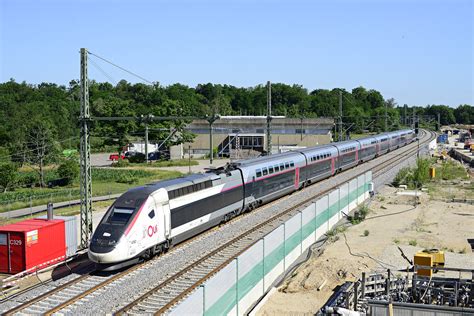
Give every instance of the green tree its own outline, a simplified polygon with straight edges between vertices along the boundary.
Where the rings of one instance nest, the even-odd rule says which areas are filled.
[[[10,187],[15,183],[17,174],[17,168],[15,164],[11,163],[1,163],[0,166],[0,188],[2,188],[3,192],[6,192],[8,189]]]
[[[78,162],[73,159],[68,159],[61,163],[57,170],[58,174],[61,178],[67,179],[67,184],[70,184],[78,177],[79,173],[79,166]]]
[[[474,124],[474,106],[470,106],[470,105],[465,104],[459,106],[455,109],[454,110],[454,114],[456,121],[456,123],[463,124]]]
[[[28,162],[37,167],[36,171],[38,172],[40,179],[39,183],[42,188],[45,185],[44,178],[44,165],[53,161],[58,151],[55,141],[55,136],[48,122],[44,120],[39,120],[32,123],[28,133],[27,144],[27,158]]]

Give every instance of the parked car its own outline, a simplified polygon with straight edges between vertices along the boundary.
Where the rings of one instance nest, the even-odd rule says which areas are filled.
[[[170,155],[169,152],[165,151],[158,151],[156,152],[152,152],[148,154],[148,160],[152,160],[150,161],[157,160],[168,160],[170,159]]]
[[[137,155],[138,153],[139,155],[139,152],[133,151],[126,151],[124,157],[125,155],[125,159],[130,159],[128,158],[133,157]]]
[[[120,160],[119,159],[120,156],[122,160],[125,159],[125,155],[123,153],[119,156],[118,152],[117,154],[113,153],[115,154],[112,154],[109,156],[109,160],[114,161]]]

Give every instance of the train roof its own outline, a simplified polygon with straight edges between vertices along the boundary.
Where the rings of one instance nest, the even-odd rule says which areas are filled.
[[[236,161],[231,163],[235,167],[252,165],[266,162],[267,161],[280,160],[285,158],[288,157],[288,158],[293,157],[300,155],[302,157],[300,152],[298,151],[288,151],[288,152],[267,156],[263,156],[251,159],[241,160]]]
[[[307,153],[319,151],[325,151],[329,150],[332,151],[337,152],[337,148],[332,144],[327,144],[323,145],[320,145],[312,147],[305,148],[303,149],[299,149],[298,152],[305,153]]]
[[[331,143],[332,145],[340,148],[344,148],[355,145],[356,146],[360,145],[359,144],[356,140],[346,140],[348,141],[337,142]]]
[[[135,204],[139,201],[143,201],[151,194],[160,188],[173,189],[189,185],[195,183],[199,183],[204,181],[213,179],[216,176],[213,174],[192,174],[187,176],[178,178],[160,181],[137,187],[130,189],[118,198],[115,203],[117,207],[135,208]]]

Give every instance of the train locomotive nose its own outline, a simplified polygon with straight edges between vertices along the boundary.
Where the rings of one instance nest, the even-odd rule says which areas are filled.
[[[106,240],[96,239],[91,241],[90,248],[89,246],[88,256],[91,261],[98,263],[110,263],[119,261],[122,259],[127,257],[128,253],[128,248],[125,243],[122,239],[118,241],[112,240]]]

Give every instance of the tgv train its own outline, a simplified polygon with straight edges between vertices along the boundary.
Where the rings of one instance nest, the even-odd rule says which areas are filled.
[[[104,270],[113,269],[130,264],[164,251],[170,247],[203,231],[242,213],[316,182],[405,145],[415,140],[416,136],[414,130],[401,130],[355,140],[341,142],[229,163],[224,167],[201,174],[195,174],[175,179],[162,181],[131,189],[117,199],[102,218],[91,239],[88,255],[91,260],[103,266]]]

